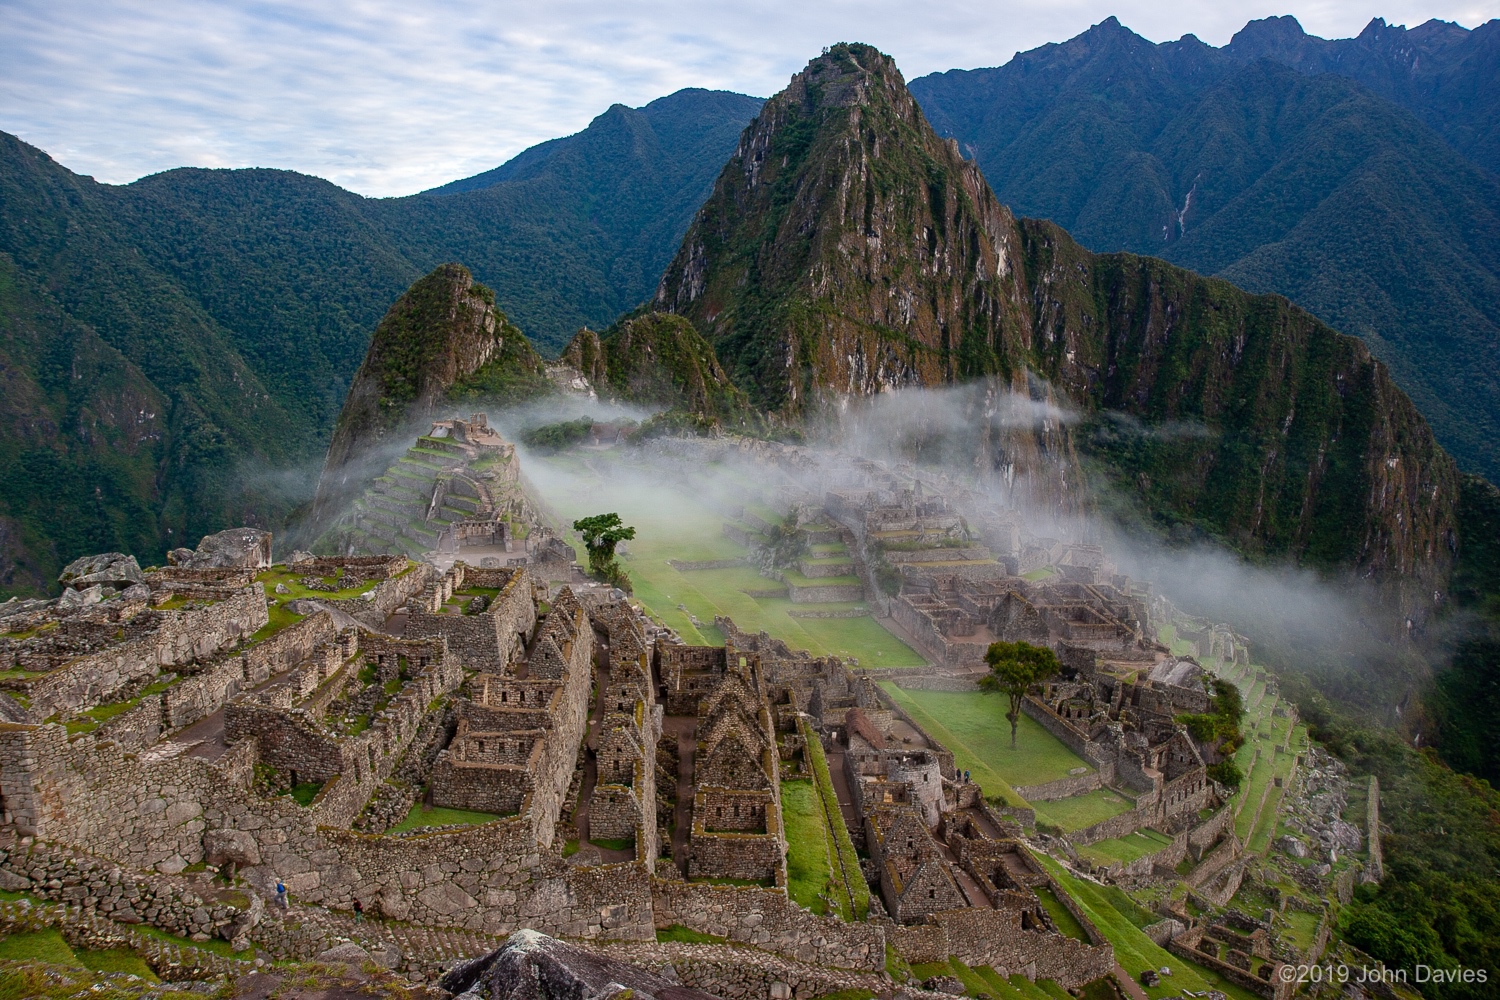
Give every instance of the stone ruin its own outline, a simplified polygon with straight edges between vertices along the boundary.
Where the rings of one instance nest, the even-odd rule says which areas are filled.
[[[874,684],[835,658],[813,656],[719,618],[724,646],[689,646],[607,588],[552,584],[531,565],[477,566],[462,558],[413,563],[398,551],[298,553],[267,568],[271,540],[229,531],[163,568],[141,571],[129,557],[108,556],[70,566],[69,591],[99,587],[98,601],[12,602],[0,608],[0,651],[12,676],[0,682],[0,804],[7,827],[0,882],[46,893],[54,871],[126,871],[163,904],[135,909],[130,896],[98,895],[94,911],[251,943],[277,957],[309,957],[341,937],[427,927],[490,941],[524,927],[578,939],[653,942],[658,929],[676,925],[758,948],[784,962],[883,975],[888,945],[915,962],[936,954],[1078,987],[1113,968],[1113,952],[1079,911],[1088,941],[1061,935],[1035,901],[1039,886],[1064,898],[1004,819],[954,769],[952,753],[895,713]],[[813,915],[788,898],[782,781],[805,771],[806,738],[822,742],[876,899],[868,921]],[[442,422],[420,445],[442,442],[494,471],[514,457],[479,420]],[[444,957],[413,930],[376,943],[424,976]],[[296,927],[262,902],[280,878],[297,904]],[[472,822],[412,828],[425,807],[466,811]],[[211,901],[208,924],[183,923],[192,899]],[[315,596],[291,599],[274,591],[271,580],[291,580]],[[348,922],[356,899],[375,920],[365,927]]]

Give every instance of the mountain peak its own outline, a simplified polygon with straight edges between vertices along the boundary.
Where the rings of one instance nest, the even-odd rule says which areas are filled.
[[[799,412],[818,406],[816,397],[871,393],[899,385],[935,385],[959,374],[991,371],[999,340],[1021,338],[1023,308],[1016,299],[1010,255],[1017,239],[1013,220],[954,142],[935,135],[891,58],[868,45],[841,43],[810,61],[748,126],[658,288],[657,308],[685,315],[706,336],[738,383],[755,387],[756,402],[766,409]]]

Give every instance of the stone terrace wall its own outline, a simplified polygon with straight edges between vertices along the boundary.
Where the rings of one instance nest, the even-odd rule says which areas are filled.
[[[158,674],[160,669],[206,658],[262,628],[269,620],[262,589],[252,585],[204,608],[154,612],[163,616],[160,626],[150,632],[72,661],[28,685],[29,717],[37,722],[58,712],[71,713],[104,703],[129,682]]]
[[[111,740],[127,750],[137,750],[155,743],[166,726],[162,695],[144,696],[136,706],[109,720],[96,731],[99,738]]]
[[[1112,947],[1100,936],[1095,944],[1043,930],[1022,930],[1019,910],[964,909],[944,911],[930,916],[928,924],[893,927],[892,944],[908,962],[939,962],[955,955],[969,966],[989,965],[1003,977],[1020,973],[1031,979],[1055,979],[1065,990],[1081,986],[1111,972],[1116,964]],[[1084,918],[1083,927],[1097,936],[1097,930]],[[1059,900],[1067,900],[1066,894],[1058,893]]]
[[[1068,777],[1033,786],[1015,786],[1016,793],[1028,801],[1053,801],[1083,794],[1100,789],[1103,785],[1100,775],[1097,771],[1092,771],[1088,774]]]
[[[681,985],[729,998],[770,998],[774,1000],[807,1000],[845,990],[865,990],[881,996],[891,990],[890,980],[882,973],[825,967],[810,963],[794,962],[775,954],[729,945],[688,944],[675,942],[645,944],[633,942],[628,944],[601,944],[599,949],[614,958],[650,968],[671,967]],[[907,988],[903,992],[924,1000],[953,1000],[948,996]]]
[[[818,916],[788,900],[785,890],[660,880],[651,882],[656,928],[667,928],[674,924],[748,944],[800,961],[825,967],[881,972],[885,967],[886,930],[878,923],[846,923],[831,917]]]
[[[526,925],[552,934],[649,940],[654,937],[649,874],[637,863],[579,870],[543,853],[539,830],[528,815],[464,829],[404,837],[388,837],[319,827],[316,808],[303,808],[286,795],[264,800],[251,791],[255,753],[252,742],[237,743],[215,762],[189,756],[149,762],[91,735],[68,740],[62,726],[0,726],[0,788],[21,829],[132,868],[172,872],[202,860],[205,829],[244,831],[253,839],[263,864],[241,870],[253,885],[270,885],[280,875],[300,900],[347,909],[355,897],[393,918],[502,934]]]

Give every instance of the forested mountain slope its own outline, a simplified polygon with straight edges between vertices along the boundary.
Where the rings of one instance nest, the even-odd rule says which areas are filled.
[[[766,409],[796,418],[892,388],[941,385],[982,376],[1018,393],[1057,392],[1057,402],[1084,415],[1076,429],[1048,427],[1049,441],[997,432],[983,458],[998,472],[1031,462],[1015,453],[1018,440],[1065,466],[1073,446],[1089,455],[1157,521],[1189,524],[1247,554],[1379,577],[1397,584],[1404,612],[1422,621],[1435,610],[1433,592],[1444,590],[1454,551],[1458,474],[1417,410],[1359,340],[1340,334],[1278,296],[1258,296],[1149,257],[1089,253],[1052,222],[1015,220],[955,144],[937,138],[890,58],[867,46],[841,44],[810,63],[747,129],[662,280],[655,304],[693,320],[752,399]],[[1105,414],[1126,414],[1147,428],[1141,433],[1110,433]],[[1194,433],[1153,434],[1159,426],[1190,427]],[[1077,493],[1077,475],[1060,470]]]
[[[82,553],[113,549],[147,553],[234,523],[276,524],[304,496],[273,471],[321,458],[352,377],[387,306],[422,274],[451,259],[469,262],[479,280],[497,289],[499,307],[554,355],[581,324],[603,328],[647,296],[739,133],[761,102],[737,95],[688,89],[638,109],[612,107],[580,134],[544,144],[492,172],[432,193],[397,199],[368,200],[316,178],[278,170],[173,170],[118,187],[73,173],[14,136],[0,134],[0,254],[4,255],[5,294],[0,295],[0,366],[8,385],[29,387],[14,400],[50,393],[35,420],[0,426],[0,452],[17,464],[0,493],[0,593],[46,589],[62,564]],[[59,382],[56,368],[74,344],[133,386],[143,438],[129,449],[105,448],[79,407],[98,412],[90,376]],[[78,511],[92,503],[101,510],[85,518]]]
[[[1329,43],[1303,35],[1290,19],[1253,23],[1222,50],[1191,37],[1155,46],[1110,19],[1071,40],[1020,54],[1004,67],[933,75],[914,81],[911,88],[940,135],[954,136],[978,163],[1000,199],[1022,215],[1052,219],[1093,250],[1151,254],[1256,291],[1279,291],[1341,331],[1363,337],[1429,419],[1440,439],[1465,466],[1495,479],[1500,473],[1500,181],[1418,118],[1435,114],[1406,88],[1412,111],[1339,74],[1345,69],[1391,91],[1389,64],[1366,37]],[[1495,26],[1468,33],[1462,33],[1471,94],[1486,94],[1500,85],[1475,75]],[[1305,54],[1294,61],[1309,74],[1271,60],[1302,48],[1326,53],[1320,62]],[[1303,48],[1289,42],[1289,21]],[[1436,28],[1408,33],[1428,39]]]

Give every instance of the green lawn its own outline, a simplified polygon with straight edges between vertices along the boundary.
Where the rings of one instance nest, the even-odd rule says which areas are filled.
[[[813,781],[782,781],[781,786],[782,811],[787,844],[788,893],[794,902],[816,913],[826,913],[827,907],[820,895],[826,891],[832,878],[832,871],[827,829]]]
[[[1046,885],[1038,885],[1035,891],[1044,908],[1053,920],[1059,931],[1065,936],[1087,942],[1089,938],[1083,925],[1077,918],[1058,898],[1052,889]]]
[[[747,567],[678,572],[667,561],[696,562],[744,557],[748,551],[722,535],[725,517],[683,490],[606,483],[570,455],[534,460],[536,484],[562,517],[569,521],[596,513],[616,511],[637,533],[620,560],[633,580],[634,594],[654,617],[676,630],[687,643],[717,645],[725,641],[711,625],[716,615],[728,616],[747,633],[763,631],[809,653],[858,659],[861,666],[886,667],[922,666],[925,660],[872,618],[814,619],[789,617],[789,610],[842,610],[860,605],[840,604],[794,604],[784,596],[763,599],[751,598],[745,590],[770,590],[783,586]],[[693,626],[689,614],[697,617],[703,626]]]
[[[1051,823],[1067,832],[1083,829],[1133,808],[1133,802],[1118,793],[1108,789],[1100,789],[1085,794],[1053,801],[1032,803],[1039,821]]]
[[[31,959],[61,965],[77,966],[81,964],[71,948],[56,930],[49,929],[42,931],[13,934],[0,939],[0,961],[10,961]]]
[[[1084,829],[1131,810],[1136,805],[1120,793],[1109,789],[1099,789],[1084,795],[1076,795],[1050,802],[1032,802],[1032,808],[1037,811],[1037,819],[1061,828],[1066,834]]]
[[[1114,948],[1118,964],[1138,983],[1140,974],[1145,970],[1169,966],[1175,974],[1152,988],[1140,987],[1151,1000],[1180,995],[1186,990],[1202,991],[1214,989],[1224,992],[1234,1000],[1256,1000],[1255,994],[1224,980],[1209,970],[1173,955],[1157,945],[1111,904],[1101,885],[1071,877],[1058,862],[1044,855],[1037,856],[1061,886],[1077,902],[1097,928],[1109,939]]]
[[[1035,785],[1067,777],[1073,769],[1089,766],[1064,744],[1024,713],[1019,720],[1017,747],[1011,750],[1009,722],[1004,718],[1008,701],[1003,695],[974,692],[948,692],[901,689],[890,681],[881,686],[929,732],[955,754],[955,767],[969,770],[988,795],[1014,795],[1015,785]],[[1043,803],[1038,810],[1054,804]]]
[[[401,823],[388,829],[386,834],[396,834],[426,826],[479,825],[504,818],[497,814],[439,807],[429,807],[417,802]]]
[[[1153,830],[1139,830],[1124,837],[1108,839],[1077,848],[1079,854],[1098,864],[1107,865],[1123,862],[1128,863],[1169,846],[1173,839]]]

